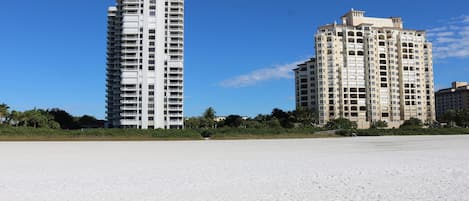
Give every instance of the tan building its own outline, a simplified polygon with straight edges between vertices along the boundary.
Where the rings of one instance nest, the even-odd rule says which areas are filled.
[[[455,111],[464,109],[469,110],[469,84],[466,82],[453,82],[451,88],[443,89],[435,93],[436,101],[436,109],[437,119],[440,120],[446,112],[451,110],[455,110]]]
[[[374,122],[381,120],[388,122],[390,127],[399,127],[404,121],[414,117],[426,122],[435,120],[433,71],[432,56],[432,44],[426,41],[426,31],[421,31],[404,29],[402,19],[397,17],[387,18],[377,18],[365,17],[363,11],[357,11],[353,10],[343,16],[341,25],[336,23],[320,27],[317,32],[315,38],[316,59],[314,64],[302,64],[295,70],[297,79],[297,106],[303,106],[308,101],[308,107],[317,111],[319,124],[324,125],[330,120],[342,117],[347,118],[357,123],[360,128],[368,128]],[[305,68],[308,82],[307,95],[304,94],[304,79],[305,72],[300,70],[307,66],[314,66],[314,68]],[[314,72],[308,74],[308,70]]]

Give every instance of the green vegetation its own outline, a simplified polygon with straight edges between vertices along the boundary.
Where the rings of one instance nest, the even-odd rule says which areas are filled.
[[[51,110],[35,109],[24,111],[24,112],[12,110],[11,112],[9,106],[5,104],[0,104],[0,125],[10,125],[14,127],[32,127],[36,128],[65,129],[95,128],[102,127],[105,123],[91,116],[85,115],[81,117],[74,117],[65,111],[60,109],[49,109]]]
[[[233,139],[277,139],[300,138],[318,138],[348,136],[394,136],[417,135],[444,135],[469,134],[469,129],[465,128],[438,128],[426,129],[422,128],[404,129],[379,129],[357,130],[353,129],[347,130],[340,130],[335,133],[322,132],[320,128],[295,128],[291,129],[279,128],[233,128],[203,129],[165,130],[108,129],[62,130],[58,129],[23,127],[14,127],[4,125],[0,127],[0,141],[53,141],[108,140],[110,141],[117,140],[201,140],[204,138],[208,138],[216,140]]]
[[[374,122],[371,127],[371,128],[376,129],[381,129],[386,128],[388,127],[388,123],[385,121],[376,121],[378,122]]]
[[[418,135],[450,135],[469,134],[469,129],[465,128],[426,128],[428,129],[420,128],[403,128],[399,129],[377,129],[357,130],[355,135],[360,136],[397,136]],[[346,135],[344,136],[348,136],[350,135]]]
[[[202,139],[199,130],[147,130],[113,129],[95,129],[73,130],[66,130],[42,128],[20,127],[2,126],[4,127],[0,127],[0,141],[30,141],[28,140],[37,141],[50,141],[48,140],[57,141],[102,140],[107,140],[111,141],[116,140],[198,140]]]
[[[404,121],[404,122],[401,126],[401,128],[406,129],[415,129],[422,128],[424,126],[423,122],[419,119],[415,118],[411,118],[408,120]]]
[[[204,129],[165,130],[147,130],[125,129],[95,129],[73,130],[66,130],[43,128],[21,127],[4,126],[0,126],[0,141],[26,141],[30,140],[35,141],[51,141],[98,140],[172,140],[201,140],[204,138],[209,138],[217,140],[226,139],[272,139],[295,138],[335,137],[338,137],[333,134],[314,134],[319,129],[306,129],[302,128],[292,129],[256,129],[234,128]]]
[[[211,138],[216,140],[231,139],[277,139],[300,138],[308,138],[331,137],[339,137],[334,134],[321,134],[317,132],[323,129],[313,128],[294,128],[290,129],[282,128],[220,128],[218,129],[214,129],[210,130],[213,134]]]
[[[191,118],[185,121],[187,129],[181,130],[145,130],[123,129],[83,129],[99,127],[102,122],[91,116],[74,117],[65,111],[58,109],[45,110],[35,109],[22,112],[9,110],[9,106],[5,104],[0,104],[0,141],[51,141],[98,140],[190,140],[201,140],[208,138],[216,140],[231,139],[276,139],[299,138],[316,138],[350,136],[381,136],[404,135],[436,135],[469,134],[469,128],[435,128],[423,129],[423,122],[418,119],[411,119],[407,121],[398,129],[381,129],[387,127],[387,123],[383,121],[374,122],[373,129],[363,130],[357,130],[357,124],[347,119],[342,118],[329,121],[326,128],[317,128],[313,126],[316,121],[314,112],[300,108],[294,111],[284,111],[276,108],[269,115],[259,115],[254,118],[244,118],[239,115],[230,115],[224,120],[216,121],[216,111],[212,108],[208,108],[201,117]],[[468,117],[464,116],[467,111],[448,113],[448,119],[453,119],[456,125],[468,126]]]
[[[461,127],[465,128],[469,127],[469,111],[467,110],[449,110],[451,111],[447,111],[443,116],[441,121],[448,124],[448,127]]]
[[[339,118],[339,119],[330,120],[326,125],[326,129],[327,128],[331,130],[344,129],[356,129],[357,127],[357,126],[356,122],[353,122],[347,119],[343,118]]]
[[[314,122],[316,122],[315,115],[312,111],[300,108],[294,111],[287,111],[287,112],[277,108],[272,110],[271,114],[265,115],[259,114],[258,117],[245,119],[239,115],[233,114],[228,116],[223,120],[219,121],[215,121],[215,115],[216,113],[214,109],[210,107],[203,113],[201,117],[195,117],[187,119],[185,123],[186,128],[194,129],[227,128],[265,129],[270,128],[283,128],[287,129],[298,128],[314,128]]]
[[[9,115],[9,106],[5,104],[0,104],[0,124],[2,124],[6,121],[6,117],[10,116]]]

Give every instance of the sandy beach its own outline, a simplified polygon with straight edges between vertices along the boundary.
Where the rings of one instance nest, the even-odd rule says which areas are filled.
[[[386,201],[469,201],[469,136],[417,136],[415,137],[389,137],[277,140],[204,141],[151,142],[0,142],[0,200],[13,201],[192,201]]]

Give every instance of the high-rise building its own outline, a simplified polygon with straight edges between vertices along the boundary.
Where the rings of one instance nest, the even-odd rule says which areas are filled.
[[[304,63],[298,65],[298,68],[294,69],[295,74],[296,88],[295,93],[296,91],[296,104],[297,108],[305,108],[309,109],[313,111],[317,111],[317,95],[316,91],[317,87],[316,68],[316,58],[312,58]]]
[[[110,7],[108,11],[107,88],[107,119],[110,127],[125,128],[154,129],[160,128],[169,129],[176,129],[183,128],[184,46],[184,0],[117,0],[116,6]]]
[[[436,111],[437,119],[441,121],[445,113],[451,110],[455,111],[464,110],[469,110],[469,84],[466,82],[452,82],[452,88],[442,89],[435,93],[436,101]]]
[[[417,118],[425,122],[435,121],[435,113],[432,53],[432,44],[427,41],[425,31],[404,29],[402,19],[397,17],[385,18],[377,18],[365,17],[364,12],[353,10],[343,16],[341,24],[335,23],[318,28],[315,38],[316,59],[314,64],[301,64],[297,70],[297,90],[301,90],[297,96],[297,106],[307,106],[317,112],[319,124],[324,125],[330,120],[342,117],[356,122],[360,128],[368,128],[373,123],[379,121],[386,121],[390,127],[399,127],[406,119]],[[305,70],[309,72],[304,74],[309,77],[301,76],[306,65],[312,67]],[[309,81],[306,89],[302,81]]]

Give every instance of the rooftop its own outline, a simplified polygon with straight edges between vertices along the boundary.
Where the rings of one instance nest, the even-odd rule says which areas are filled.
[[[367,24],[365,25],[370,25],[374,27],[387,27],[398,28],[402,29],[403,27],[403,22],[401,18],[399,17],[380,18],[372,17],[366,17],[365,15],[365,11],[354,10],[352,9],[351,11],[342,16],[342,21],[343,25],[352,26],[357,26]]]

